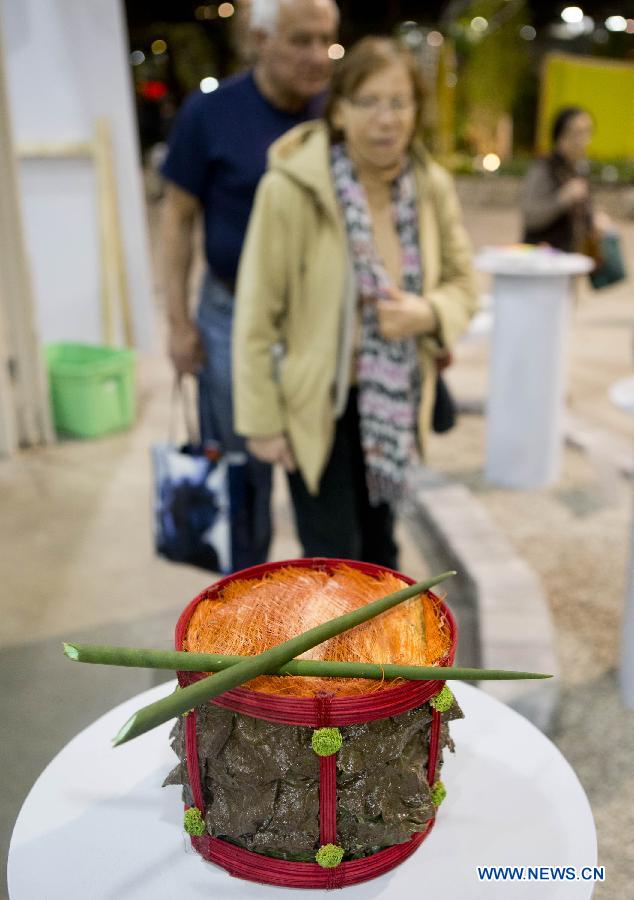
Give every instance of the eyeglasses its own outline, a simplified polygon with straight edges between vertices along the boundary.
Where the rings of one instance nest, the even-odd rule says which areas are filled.
[[[410,111],[414,105],[414,99],[410,97],[396,96],[388,99],[384,99],[372,96],[367,97],[347,98],[347,102],[358,111],[364,114],[373,115],[378,114],[386,109],[396,115],[402,115]]]

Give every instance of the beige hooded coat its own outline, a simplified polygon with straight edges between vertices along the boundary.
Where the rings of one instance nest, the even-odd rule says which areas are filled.
[[[233,340],[234,415],[236,432],[249,437],[265,437],[286,433],[309,490],[315,495],[334,440],[334,394],[344,304],[354,286],[348,255],[346,231],[329,172],[328,137],[324,123],[312,122],[297,126],[273,144],[269,152],[269,167],[258,188],[238,272]],[[457,340],[475,310],[476,296],[469,241],[464,230],[451,176],[417,147],[411,152],[419,195],[420,233],[425,295],[434,308],[439,324],[439,337],[421,337],[418,342],[423,387],[419,415],[419,446],[423,452],[433,409],[436,375],[435,358]]]

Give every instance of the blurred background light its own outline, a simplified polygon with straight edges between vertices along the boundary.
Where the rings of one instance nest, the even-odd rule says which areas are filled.
[[[345,48],[341,44],[335,43],[328,48],[328,55],[330,59],[335,60],[341,59],[345,54]]]
[[[406,43],[409,47],[414,48],[418,47],[422,44],[424,40],[424,36],[421,30],[417,28],[414,28],[406,32],[404,39]]]
[[[149,80],[139,83],[138,88],[139,94],[145,99],[151,101],[159,101],[167,95],[168,91],[167,85],[163,81],[155,80]]]
[[[488,23],[487,19],[481,16],[476,16],[471,20],[470,25],[471,29],[476,32],[481,34],[485,32],[488,27]]]
[[[217,10],[218,14],[221,18],[227,18],[231,17],[235,13],[235,9],[232,3],[228,2],[224,2],[219,5]]]
[[[141,64],[145,61],[145,54],[140,50],[133,50],[130,55],[130,61],[133,66],[137,66]]]
[[[440,47],[444,42],[444,38],[442,34],[438,31],[430,31],[427,36],[427,44],[432,47]]]
[[[605,27],[612,32],[622,32],[627,30],[628,26],[627,20],[622,15],[611,15],[605,21]]]
[[[570,6],[564,8],[561,13],[561,17],[563,21],[569,24],[576,24],[582,22],[584,15],[582,9],[577,6]]]
[[[167,43],[162,39],[157,39],[152,42],[151,46],[152,54],[159,55],[163,53],[167,50]]]
[[[590,35],[595,29],[595,23],[593,18],[589,15],[585,15],[580,7],[566,7],[561,13],[562,22],[552,24],[549,29],[550,34],[557,39],[562,40],[572,40],[585,34]]]
[[[530,25],[525,25],[520,28],[519,34],[521,38],[527,41],[531,41],[535,39],[537,33],[535,28]]]
[[[205,76],[200,82],[200,90],[204,93],[209,93],[215,91],[219,85],[219,81],[215,77],[209,76]]]
[[[500,166],[501,162],[500,158],[497,154],[493,153],[488,153],[483,157],[482,162],[482,166],[485,171],[490,172],[494,172],[498,170]]]

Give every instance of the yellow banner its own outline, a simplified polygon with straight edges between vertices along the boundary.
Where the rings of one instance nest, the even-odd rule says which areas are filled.
[[[553,118],[562,107],[573,105],[583,107],[591,114],[595,122],[595,132],[589,148],[589,158],[598,160],[634,157],[634,64],[628,62],[576,56],[559,53],[546,55],[543,67],[537,131],[537,150],[542,154],[550,151],[550,131]]]

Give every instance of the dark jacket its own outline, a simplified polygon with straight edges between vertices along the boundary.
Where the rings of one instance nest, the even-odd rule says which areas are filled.
[[[546,243],[558,249],[568,252],[588,252],[593,233],[593,217],[591,204],[589,198],[566,208],[562,206],[558,198],[558,191],[564,183],[572,178],[580,177],[580,173],[566,160],[560,155],[554,153],[549,156],[536,161],[529,170],[523,183],[521,205],[523,216],[523,242],[531,244]]]

